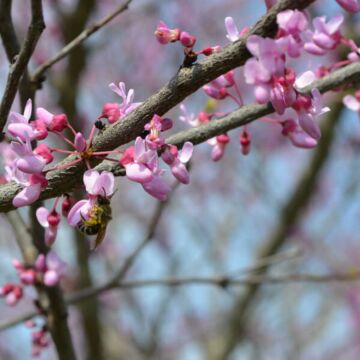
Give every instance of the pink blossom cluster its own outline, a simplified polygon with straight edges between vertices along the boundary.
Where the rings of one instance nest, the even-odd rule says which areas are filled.
[[[360,5],[359,0],[336,0],[337,3],[347,11],[353,13],[359,12],[360,10]],[[269,9],[276,4],[278,0],[264,0],[266,5],[267,9]]]
[[[32,349],[31,353],[33,357],[37,357],[41,355],[41,352],[49,346],[49,332],[46,324],[42,326],[41,327],[37,326],[36,322],[32,320],[28,320],[25,324],[27,327],[33,330],[31,336]]]
[[[42,285],[51,287],[58,284],[65,270],[65,263],[53,252],[51,252],[46,255],[40,254],[37,258],[34,265],[25,265],[15,258],[13,261],[13,265],[16,270],[20,283],[7,283],[2,287],[0,289],[0,296],[4,297],[7,304],[11,306],[16,305],[20,299],[22,299],[24,293],[23,291],[25,286],[38,286]]]
[[[161,133],[173,127],[170,119],[162,118],[155,114],[150,122],[144,126],[147,133],[144,139],[140,137],[136,138],[134,146],[126,149],[119,162],[125,167],[126,175],[130,180],[141,184],[144,190],[151,195],[159,200],[165,200],[171,189],[170,185],[162,178],[166,171],[160,167],[159,160],[161,158],[169,167],[173,176],[180,182],[184,184],[189,184],[189,174],[185,165],[191,158],[193,150],[193,145],[189,142],[185,143],[180,152],[175,145],[165,144],[165,140]]]

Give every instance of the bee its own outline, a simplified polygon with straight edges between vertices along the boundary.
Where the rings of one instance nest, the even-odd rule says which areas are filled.
[[[93,249],[94,251],[103,240],[106,232],[107,225],[112,218],[112,210],[110,204],[110,199],[104,196],[98,196],[95,204],[91,208],[88,215],[88,219],[86,219],[81,215],[82,221],[81,219],[77,225],[78,229],[83,233],[89,235],[97,235],[95,241],[95,245]]]

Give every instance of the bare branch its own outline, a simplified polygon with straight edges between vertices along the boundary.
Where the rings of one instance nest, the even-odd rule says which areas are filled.
[[[148,287],[151,286],[185,286],[189,285],[216,286],[223,289],[233,286],[251,286],[260,284],[275,285],[301,283],[312,283],[323,284],[341,282],[347,282],[360,281],[360,271],[351,271],[351,272],[328,274],[323,275],[307,273],[302,273],[279,275],[253,275],[242,278],[236,278],[225,275],[219,275],[207,277],[199,277],[195,276],[185,277],[171,277],[156,279],[151,279],[124,281],[114,284],[110,287],[106,288],[102,287],[96,288],[85,297],[75,295],[69,298],[68,303],[72,305],[93,296],[97,296],[106,291],[113,290],[121,290]],[[0,324],[0,331],[16,325],[38,314],[34,312],[25,314],[15,319]]]
[[[36,69],[31,77],[31,82],[37,82],[50,67],[68,55],[72,51],[81,44],[88,38],[93,34],[99,30],[111,21],[116,17],[127,9],[132,0],[126,0],[123,4],[118,7],[111,13],[104,17],[100,20],[84,30],[75,38],[62,49],[59,52]]]

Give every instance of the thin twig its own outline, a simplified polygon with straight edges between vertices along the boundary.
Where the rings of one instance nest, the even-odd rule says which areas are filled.
[[[85,29],[75,38],[69,43],[65,46],[55,55],[40,66],[36,69],[31,77],[31,82],[37,82],[50,67],[68,55],[72,51],[82,43],[93,34],[99,30],[111,21],[116,17],[127,9],[132,0],[128,0],[118,7],[112,12],[100,20],[89,27]]]
[[[68,299],[68,304],[72,305],[89,298],[91,296],[96,296],[106,291],[119,289],[120,290],[132,288],[140,288],[152,286],[182,286],[189,285],[216,286],[222,288],[227,288],[233,286],[251,286],[255,284],[265,284],[269,285],[301,283],[318,283],[347,282],[360,281],[360,271],[351,271],[351,272],[328,274],[321,275],[306,273],[279,275],[253,275],[242,278],[236,278],[225,275],[219,275],[207,277],[198,277],[194,276],[188,277],[169,277],[157,279],[149,279],[125,281],[118,283],[106,288],[102,287],[94,288],[93,292],[89,293],[87,297],[74,295]],[[34,312],[25,314],[19,317],[0,324],[0,331],[16,325],[38,314]]]

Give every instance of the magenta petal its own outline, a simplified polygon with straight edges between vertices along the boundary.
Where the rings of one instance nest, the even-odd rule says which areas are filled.
[[[360,5],[358,0],[336,0],[338,4],[344,8],[346,10],[350,12],[356,13],[356,12],[360,11]]]
[[[166,200],[167,196],[167,194],[171,191],[171,187],[163,180],[158,176],[155,176],[152,181],[142,184],[144,190],[154,197],[161,201],[162,201]]]
[[[313,43],[309,42],[308,42],[304,44],[304,49],[309,53],[315,55],[324,55],[326,52],[327,51],[319,47]]]
[[[28,99],[25,106],[24,113],[24,117],[28,120],[30,119],[32,111],[32,100],[30,99]]]
[[[223,157],[225,148],[224,145],[216,144],[213,148],[211,153],[211,157],[213,161],[218,161]]]
[[[345,106],[349,108],[349,109],[353,111],[358,112],[360,111],[360,103],[354,96],[350,95],[346,95],[343,99],[343,102]]]
[[[35,268],[37,271],[44,272],[46,268],[46,260],[45,255],[41,254],[39,254],[35,262]]]
[[[15,207],[20,207],[32,204],[34,202],[39,198],[41,190],[41,185],[38,183],[26,187],[17,194],[14,198],[12,202]]]
[[[94,188],[97,181],[100,175],[98,171],[94,170],[86,170],[83,176],[83,181],[85,185],[86,191],[90,194],[94,195],[98,195],[98,194],[94,192]]]
[[[126,166],[126,174],[129,179],[130,180],[144,184],[152,180],[153,178],[153,174],[150,169],[145,166],[146,165],[136,163],[132,163]]]
[[[48,247],[52,246],[56,239],[57,233],[57,226],[55,227],[48,227],[45,231],[45,243]]]
[[[49,213],[50,213],[48,209],[44,207],[41,207],[36,210],[36,215],[37,219],[41,226],[45,227],[49,227],[48,218]]]
[[[312,115],[304,112],[302,112],[299,116],[299,123],[302,129],[308,134],[312,137],[317,140],[321,137],[321,133],[320,128],[318,124]]]
[[[76,150],[80,152],[84,151],[86,148],[86,140],[83,135],[79,132],[78,132],[75,136],[74,142]]]
[[[19,137],[22,141],[25,141],[29,139],[31,140],[34,138],[35,134],[33,129],[29,124],[19,123],[11,123],[13,124],[9,124],[8,129],[7,129],[10,134],[15,137]]]
[[[71,226],[75,226],[82,220],[81,215],[86,219],[88,216],[88,212],[90,209],[92,205],[90,201],[91,200],[81,200],[74,204],[74,205],[69,212],[67,218],[68,222]]]
[[[179,160],[183,163],[187,163],[190,159],[193,153],[193,149],[194,147],[192,143],[190,142],[185,142],[183,146],[179,156],[178,155]]]
[[[113,195],[114,189],[114,180],[115,182],[114,176],[111,172],[103,171],[96,180],[92,190],[93,190],[94,195],[109,196]]]
[[[289,137],[293,144],[296,147],[308,149],[316,147],[317,143],[317,140],[309,136],[309,135],[302,131],[296,131],[292,133],[290,133]]]
[[[16,165],[18,169],[26,173],[31,174],[40,173],[43,169],[45,165],[45,162],[43,158],[39,156],[29,155],[27,155],[22,158],[21,158],[16,161]]]
[[[41,107],[40,107],[36,109],[36,113],[37,119],[39,119],[43,121],[48,127],[52,122],[54,115],[45,109]]]
[[[49,287],[54,286],[58,283],[60,279],[59,276],[56,271],[52,270],[49,270],[45,272],[44,277],[44,284]]]
[[[171,167],[171,169],[172,173],[177,180],[184,184],[188,184],[190,180],[188,171],[187,170],[184,164],[180,162],[179,161],[176,165]]]

